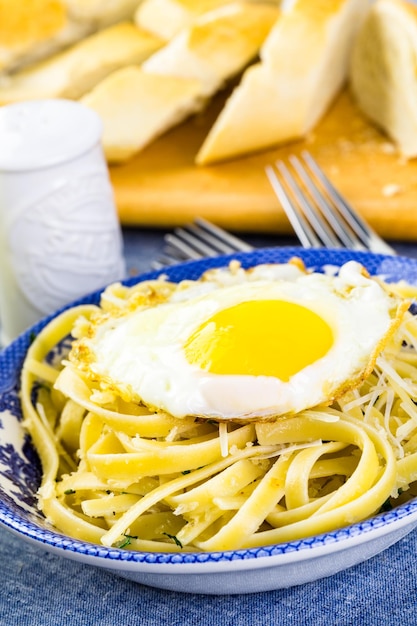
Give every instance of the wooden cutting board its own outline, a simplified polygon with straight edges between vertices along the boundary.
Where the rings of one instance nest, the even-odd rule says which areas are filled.
[[[204,217],[227,229],[242,231],[291,233],[292,229],[273,192],[264,172],[264,166],[307,147],[337,187],[383,237],[391,239],[417,240],[417,159],[407,162],[397,154],[391,143],[360,114],[346,89],[336,100],[322,121],[304,141],[295,142],[270,151],[208,167],[194,166],[194,157],[222,105],[227,94],[221,94],[206,110],[163,136],[126,164],[112,167],[110,172],[121,222],[125,225],[147,226],[169,228],[189,222],[196,216]]]

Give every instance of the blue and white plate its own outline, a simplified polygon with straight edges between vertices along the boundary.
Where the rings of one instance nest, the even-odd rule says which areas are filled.
[[[218,594],[259,592],[302,584],[330,575],[368,559],[398,541],[417,525],[417,501],[412,501],[360,523],[335,531],[301,540],[259,548],[210,553],[156,553],[136,552],[87,543],[72,539],[51,528],[37,510],[35,494],[42,476],[38,456],[21,424],[22,417],[19,400],[19,376],[23,359],[32,337],[52,318],[46,318],[27,331],[0,353],[0,523],[22,538],[59,555],[111,570],[124,577],[153,587],[193,593]],[[260,263],[284,262],[296,255],[302,258],[307,266],[319,271],[328,266],[338,266],[353,258],[364,264],[370,273],[381,275],[388,281],[406,280],[412,284],[417,284],[417,261],[400,257],[391,257],[351,251],[305,250],[298,248],[274,248],[178,265],[163,271],[171,280],[196,279],[207,269],[226,265],[231,258],[238,258],[246,268]],[[99,299],[99,292],[82,299],[83,303],[96,303]],[[160,272],[152,272],[125,284],[156,277]]]

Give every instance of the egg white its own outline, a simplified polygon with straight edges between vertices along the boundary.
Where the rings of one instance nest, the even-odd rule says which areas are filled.
[[[84,368],[92,378],[113,389],[127,390],[132,399],[177,417],[192,415],[213,419],[260,419],[295,413],[318,404],[332,401],[337,395],[358,383],[372,365],[385,340],[398,322],[405,308],[375,280],[366,275],[362,266],[350,261],[341,268],[338,277],[308,272],[294,265],[260,266],[248,272],[240,268],[219,270],[199,281],[188,281],[175,289],[165,302],[156,306],[142,307],[118,318],[111,318],[95,326],[89,336],[80,340],[83,349],[73,351],[72,362],[77,365],[77,355],[88,354],[86,361],[78,364]],[[183,348],[191,334],[213,315],[237,304],[257,300],[279,300],[302,305],[315,313],[329,325],[333,334],[333,344],[325,355],[293,375],[287,382],[269,375],[213,374],[189,363]]]

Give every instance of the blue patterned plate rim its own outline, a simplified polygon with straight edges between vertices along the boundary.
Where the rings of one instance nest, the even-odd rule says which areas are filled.
[[[368,539],[372,532],[372,539],[409,524],[417,524],[417,499],[413,500],[363,521],[338,530],[307,538],[258,548],[206,553],[153,553],[129,551],[83,542],[61,534],[48,526],[34,522],[32,514],[10,501],[0,489],[0,524],[26,539],[71,556],[97,559],[108,566],[110,562],[117,568],[117,563],[150,565],[210,565],[232,563],[235,568],[240,561],[255,568],[267,559],[274,564],[300,558],[308,558],[323,552],[331,545],[334,549],[344,549]],[[363,264],[371,274],[383,276],[388,282],[404,279],[413,284],[417,284],[417,260],[398,256],[390,256],[346,250],[316,249],[306,250],[298,247],[263,248],[253,251],[182,263],[162,270],[154,271],[123,281],[127,285],[133,285],[140,281],[151,279],[163,274],[175,282],[185,279],[196,279],[206,270],[223,266],[233,259],[239,260],[244,268],[262,263],[285,262],[294,256],[300,257],[308,267],[320,271],[329,266],[338,266],[350,260],[355,260]],[[33,336],[41,330],[59,311],[57,311],[31,327],[0,353],[0,400],[4,393],[15,393],[22,361]],[[79,303],[98,303],[101,289],[64,307],[60,311]]]

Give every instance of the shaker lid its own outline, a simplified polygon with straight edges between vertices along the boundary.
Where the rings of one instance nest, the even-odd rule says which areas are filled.
[[[17,171],[37,169],[53,166],[79,156],[88,150],[101,140],[102,130],[102,123],[98,114],[81,103],[63,99],[44,99],[27,101],[0,107],[0,169],[7,171]]]

